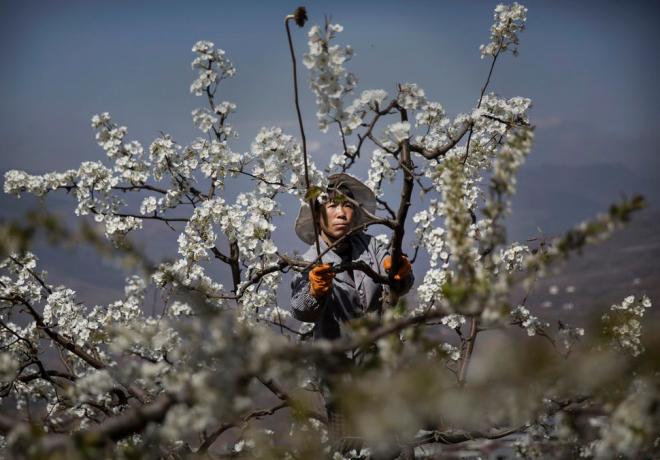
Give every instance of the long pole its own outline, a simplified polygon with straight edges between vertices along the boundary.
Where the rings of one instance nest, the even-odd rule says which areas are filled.
[[[304,7],[298,7],[294,14],[285,16],[285,25],[292,62],[293,72],[294,98],[297,115],[301,136],[303,154],[304,172],[306,188],[306,194],[308,198],[308,202],[312,215],[315,239],[314,238],[317,255],[320,258],[321,251],[319,242],[317,213],[314,205],[315,199],[310,192],[310,185],[308,169],[308,160],[306,140],[301,112],[299,101],[296,59],[289,26],[289,20],[294,19],[301,28],[307,19],[306,11]]]

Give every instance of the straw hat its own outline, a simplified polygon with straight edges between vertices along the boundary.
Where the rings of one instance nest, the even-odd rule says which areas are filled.
[[[374,192],[367,186],[355,177],[345,173],[339,173],[328,176],[328,190],[334,189],[345,188],[349,190],[353,196],[352,198],[360,204],[368,213],[375,214],[377,203]],[[312,213],[308,203],[302,204],[297,217],[295,225],[295,229],[296,233],[301,240],[310,245],[314,244],[315,234]],[[353,227],[358,226],[369,221],[362,209],[358,208],[353,218]]]

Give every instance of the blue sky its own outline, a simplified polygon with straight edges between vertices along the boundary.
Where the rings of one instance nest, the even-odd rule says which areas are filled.
[[[129,127],[129,139],[137,139],[146,146],[163,130],[185,145],[197,136],[189,113],[204,102],[187,91],[194,75],[190,67],[192,44],[206,38],[225,50],[238,69],[237,77],[223,84],[219,97],[238,104],[233,123],[241,136],[233,145],[236,151],[245,151],[261,126],[277,125],[297,135],[283,17],[300,4],[296,2],[71,1],[61,2],[25,0],[0,3],[0,57],[3,69],[0,75],[0,173],[15,168],[37,173],[77,167],[81,161],[103,159],[89,123],[92,114],[108,110],[116,121]],[[522,173],[510,229],[517,239],[539,227],[551,233],[560,231],[570,223],[590,216],[624,193],[641,191],[651,198],[659,197],[660,161],[658,157],[660,99],[657,87],[660,6],[655,2],[611,2],[523,1],[529,8],[527,30],[521,34],[520,57],[505,56],[498,64],[490,89],[505,97],[524,96],[533,99],[532,121],[537,127],[537,145]],[[357,53],[347,67],[359,76],[359,89],[382,88],[392,94],[397,82],[415,82],[425,89],[428,99],[442,103],[451,116],[470,109],[475,103],[489,64],[479,58],[478,45],[487,42],[495,2],[406,1],[350,2],[306,2],[312,22],[322,22],[326,13],[346,28],[337,41],[352,45]],[[313,132],[315,107],[302,68],[303,111],[315,156],[323,165],[338,146],[336,135]],[[283,243],[299,250],[303,246],[289,236],[296,205],[288,202],[287,215],[278,222]],[[17,216],[34,203],[2,196],[0,217]],[[73,219],[74,201],[62,196],[47,202]],[[306,47],[306,34],[297,28],[294,32],[299,58]]]
[[[0,92],[3,102],[0,114],[2,136],[12,150],[17,147],[30,156],[11,159],[4,153],[2,166],[48,168],[54,156],[71,167],[95,153],[88,119],[97,111],[110,111],[118,121],[127,125],[132,135],[146,143],[163,129],[185,142],[195,134],[190,122],[190,110],[201,103],[186,90],[193,76],[189,66],[191,45],[200,38],[208,39],[225,49],[238,68],[237,78],[226,83],[222,96],[239,104],[235,123],[242,137],[236,147],[246,149],[260,125],[278,124],[288,127],[295,121],[291,101],[290,71],[282,19],[298,2],[186,2],[158,1],[68,2],[2,2],[1,54],[3,65]],[[533,98],[535,122],[540,127],[565,123],[582,123],[609,134],[633,137],[653,133],[658,125],[660,101],[654,84],[658,68],[658,9],[653,2],[598,2],[529,2],[528,30],[523,33],[520,58],[504,58],[496,71],[492,89],[506,96],[521,95]],[[479,59],[478,45],[487,41],[493,2],[378,2],[312,2],[307,5],[312,20],[321,22],[325,13],[346,27],[339,40],[354,47],[357,55],[349,66],[360,78],[360,89],[375,87],[391,91],[397,82],[413,81],[425,88],[430,99],[441,102],[451,114],[467,110],[473,105],[488,65]],[[304,109],[310,120],[315,108],[307,91]],[[304,50],[305,35],[296,31],[298,50]]]

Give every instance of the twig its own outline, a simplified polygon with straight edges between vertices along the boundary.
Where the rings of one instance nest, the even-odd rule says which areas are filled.
[[[470,330],[467,338],[463,339],[463,343],[461,361],[458,374],[458,381],[459,387],[463,387],[465,385],[467,374],[469,364],[478,332],[478,321],[476,316],[470,316]]]
[[[285,25],[291,57],[293,70],[294,101],[300,130],[303,155],[305,183],[308,195],[310,191],[310,185],[308,167],[308,159],[306,139],[299,101],[297,73],[297,67],[294,49],[289,26],[289,20],[294,19],[301,28],[307,18],[305,9],[301,7],[296,10],[295,14],[285,16]],[[318,218],[314,204],[315,198],[310,196],[308,200],[313,219],[315,239],[315,246],[320,259],[320,248],[317,222]]]
[[[502,49],[502,42],[497,51],[493,57],[487,78],[484,84],[481,89],[479,100],[476,109],[480,108],[485,92],[489,84],[494,68],[495,64],[500,53]],[[462,161],[463,165],[467,161],[471,139],[473,134],[473,123],[470,127],[470,129],[466,145],[465,156]]]

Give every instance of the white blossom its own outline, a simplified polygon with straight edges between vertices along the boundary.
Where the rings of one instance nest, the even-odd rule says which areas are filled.
[[[511,318],[513,322],[519,325],[526,330],[529,336],[534,336],[542,329],[550,325],[539,320],[539,318],[531,314],[529,310],[524,305],[517,305],[511,312]]]
[[[343,98],[346,94],[351,92],[358,82],[353,74],[346,71],[344,67],[345,62],[351,59],[354,53],[350,46],[330,45],[337,33],[343,30],[342,26],[328,23],[323,29],[316,25],[311,27],[308,34],[309,52],[304,55],[303,63],[310,71],[310,85],[316,96],[318,128],[325,132],[331,122],[347,122],[348,116],[344,109]]]
[[[150,196],[145,198],[144,199],[140,207],[140,213],[143,215],[147,215],[152,213],[156,211],[157,207],[157,201],[156,197]]]
[[[383,90],[366,90],[348,106],[346,110],[346,120],[343,126],[344,130],[344,134],[348,135],[363,124],[366,115],[368,111],[378,112],[383,109],[382,105],[387,97],[387,92]]]
[[[394,142],[398,144],[410,137],[410,123],[406,121],[404,122],[399,122],[393,123],[387,126],[386,132],[391,138]]]
[[[407,83],[400,85],[400,86],[397,98],[398,105],[407,110],[416,110],[421,108],[426,104],[425,91],[416,84],[412,83]]]
[[[463,315],[452,314],[441,317],[441,323],[445,325],[451,329],[455,329],[459,327],[467,321]]]
[[[92,215],[114,243],[143,226],[143,221],[176,229],[178,258],[159,264],[148,279],[140,272],[128,274],[121,297],[104,304],[91,304],[70,286],[52,285],[33,254],[13,254],[0,262],[0,377],[3,405],[12,413],[39,407],[39,417],[48,417],[43,430],[79,431],[82,435],[118,415],[133,413],[143,392],[148,412],[167,396],[173,399],[163,419],[103,452],[106,456],[141,455],[152,446],[159,456],[185,456],[186,442],[232,421],[246,421],[226,448],[231,455],[256,456],[275,446],[284,458],[315,456],[297,443],[301,432],[328,457],[361,458],[372,455],[367,448],[333,454],[326,427],[319,420],[297,417],[291,429],[292,442],[276,443],[272,432],[247,422],[246,414],[268,413],[252,382],[254,376],[292,389],[312,380],[309,367],[326,352],[329,343],[297,344],[288,333],[310,334],[315,324],[293,322],[291,311],[280,302],[290,294],[284,275],[302,266],[283,266],[288,257],[298,258],[273,236],[286,199],[302,202],[308,190],[301,143],[278,127],[260,128],[247,152],[235,152],[230,142],[237,135],[227,121],[237,105],[215,99],[218,83],[236,73],[232,64],[212,42],[200,41],[193,46],[195,78],[190,89],[209,105],[192,111],[193,121],[205,135],[180,144],[164,133],[150,143],[147,156],[140,142],[127,139],[129,129],[114,122],[106,111],[91,119],[104,161],[88,161],[73,170],[36,175],[14,170],[5,172],[4,191],[16,195],[28,192],[39,197],[60,189],[76,197],[76,215]],[[353,408],[373,398],[386,403],[385,421],[416,427],[427,415],[407,386],[409,362],[424,384],[435,385],[412,353],[439,361],[451,371],[459,371],[462,347],[444,341],[457,332],[464,346],[466,318],[478,320],[479,331],[508,321],[532,335],[545,333],[548,326],[523,305],[509,307],[516,280],[546,275],[546,267],[561,253],[558,242],[534,251],[522,243],[508,242],[502,220],[509,212],[517,174],[534,141],[529,118],[530,99],[484,94],[478,107],[450,119],[440,103],[427,101],[424,90],[412,83],[400,84],[392,101],[384,90],[366,90],[345,105],[358,80],[345,69],[353,49],[333,43],[342,26],[329,23],[325,28],[311,27],[304,63],[309,69],[322,131],[334,122],[341,125],[343,150],[330,157],[329,169],[346,170],[369,163],[367,185],[382,199],[384,185],[395,180],[401,169],[396,151],[403,142],[410,142],[417,181],[429,187],[423,203],[408,214],[405,244],[425,253],[429,266],[414,269],[420,283],[410,297],[376,319],[369,315],[346,326],[349,341],[374,332],[372,320],[395,326],[402,315],[431,314],[424,328],[410,327],[375,341],[384,366],[370,367],[367,381],[356,371],[348,383],[357,396],[366,384],[370,397],[350,401]],[[600,437],[581,451],[586,455],[602,453],[636,457],[657,420],[648,416],[656,399],[652,387],[638,382],[622,400],[606,406],[591,430]],[[647,296],[627,296],[603,316],[603,333],[617,348],[637,356],[642,352],[642,318],[652,303]],[[506,48],[515,52],[527,9],[515,3],[512,7],[498,6],[489,44],[482,47],[482,55],[494,56]],[[553,344],[565,356],[586,334],[584,329],[560,322]],[[378,120],[373,132],[384,133],[371,157],[359,159],[357,147],[374,140],[361,133],[353,141],[346,137]],[[614,228],[614,218],[597,220],[606,232],[596,232],[590,222],[577,227],[571,235],[603,234]],[[54,353],[57,372],[49,381],[34,361]],[[310,186],[324,188],[327,180],[309,157]],[[32,440],[31,434],[17,431],[7,436],[9,450]],[[467,385],[460,395],[437,391],[459,408],[474,389]],[[539,418],[539,425],[561,424],[564,410],[552,417]],[[390,244],[391,234],[376,235],[377,253]],[[439,401],[423,389],[424,404],[435,412]],[[297,408],[298,390],[281,400]],[[216,281],[220,269],[231,283],[229,288]],[[381,384],[395,398],[377,398]],[[399,121],[399,110],[411,111],[408,121]],[[379,416],[365,411],[370,428]],[[532,454],[532,445],[521,442],[518,448]],[[388,426],[388,440],[400,436]],[[7,452],[0,436],[0,456]],[[247,190],[238,179],[253,183]],[[534,425],[526,433],[533,438]]]
[[[203,108],[201,109],[194,109],[192,112],[193,122],[201,131],[206,133],[211,130],[214,124],[218,122],[218,118],[214,116],[212,112],[208,109]]]
[[[379,149],[375,149],[372,154],[371,158],[370,167],[368,171],[368,178],[365,184],[374,191],[375,194],[379,197],[383,197],[382,182],[385,178],[391,183],[395,178],[397,174],[390,163],[388,154]]]
[[[190,92],[200,97],[207,90],[213,92],[215,87],[221,80],[235,76],[236,70],[232,63],[225,56],[224,50],[217,49],[211,41],[199,41],[193,46],[192,51],[197,54],[196,58],[192,61],[191,67],[198,70],[198,77],[193,82],[190,87]]]
[[[606,334],[610,336],[614,345],[622,350],[630,352],[633,356],[637,356],[644,351],[644,347],[641,342],[642,328],[641,319],[645,316],[646,310],[652,306],[651,301],[648,296],[644,295],[638,297],[631,295],[625,298],[620,304],[615,304],[610,307],[610,311],[602,316]]]
[[[519,38],[517,34],[524,29],[526,18],[527,8],[515,2],[511,5],[498,4],[494,11],[494,23],[491,27],[490,43],[480,46],[480,50],[482,58],[486,56],[496,56],[500,51],[511,50],[515,56],[518,51]]]

